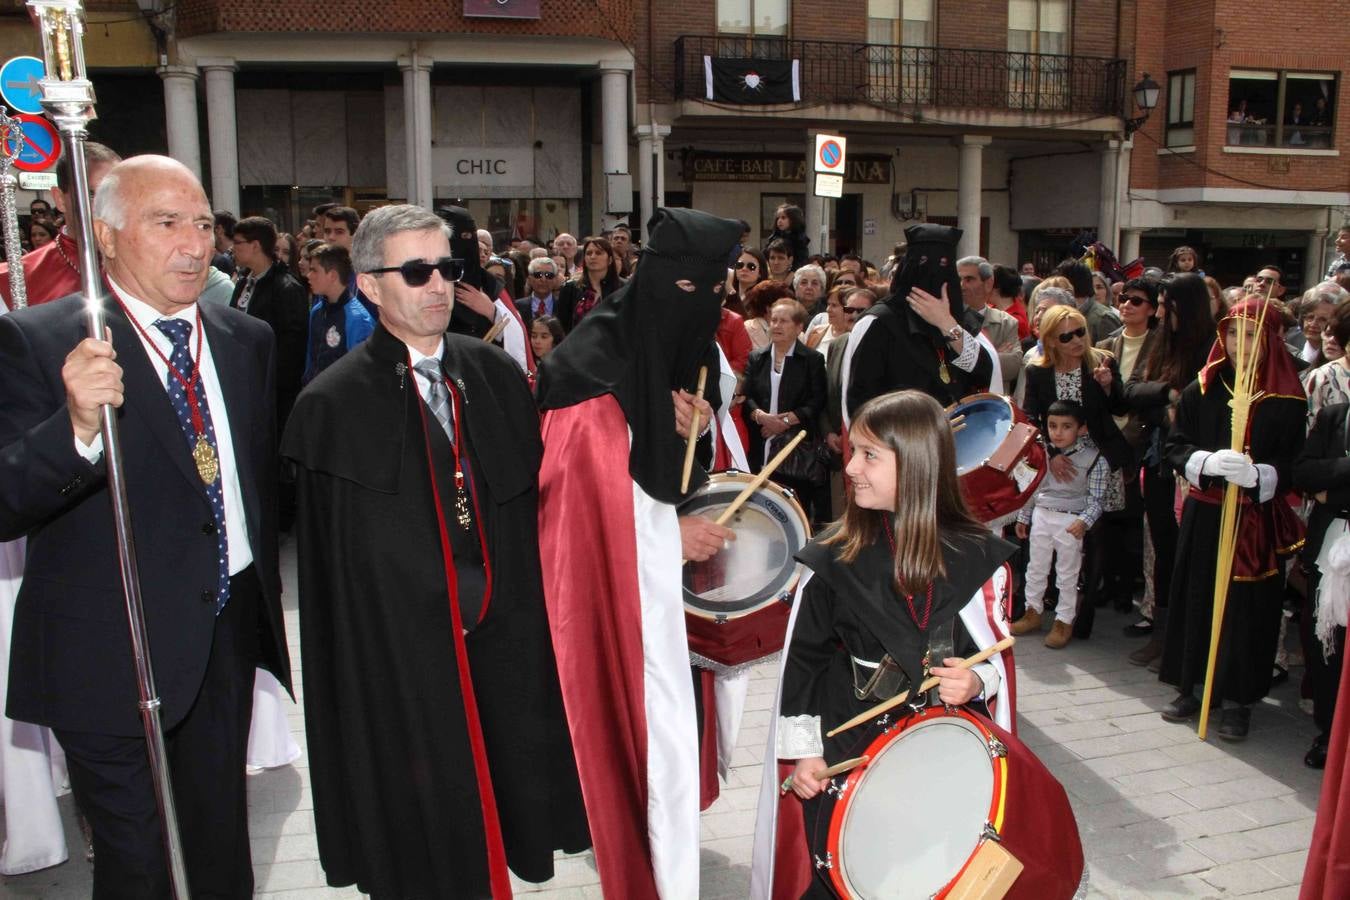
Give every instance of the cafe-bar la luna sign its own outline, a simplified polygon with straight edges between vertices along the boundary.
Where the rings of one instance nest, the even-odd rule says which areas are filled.
[[[805,154],[733,152],[694,152],[687,160],[686,179],[694,181],[721,181],[801,183],[806,179],[808,161]],[[891,184],[891,158],[884,155],[850,154],[846,164],[845,182],[857,184]]]

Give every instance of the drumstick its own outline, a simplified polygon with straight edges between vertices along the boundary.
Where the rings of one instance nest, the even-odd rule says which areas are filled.
[[[872,719],[903,703],[909,695],[909,691],[905,691],[895,697],[878,704],[866,712],[854,717],[827,733],[827,737],[833,737],[840,733]],[[957,663],[953,668],[968,669],[1013,646],[1016,638],[1009,636],[986,649]],[[921,694],[937,686],[941,677],[934,676],[927,679],[920,685],[919,692]]]
[[[953,434],[957,433],[967,427],[965,423],[961,422],[962,423],[953,424],[951,428]]]
[[[755,477],[722,512],[715,521],[717,525],[724,526],[739,510],[744,504],[769,478],[772,474],[786,459],[791,452],[806,436],[804,428],[776,454],[761,470]]]
[[[960,429],[958,428],[964,425],[966,418],[965,414],[960,414],[949,419],[949,422],[953,430],[953,431]]]
[[[695,447],[699,433],[699,423],[700,413],[696,402],[691,417],[683,466],[680,490],[681,495],[688,491],[694,457]],[[696,401],[701,401],[704,395],[707,372],[707,366],[701,366],[699,372],[696,393]]]
[[[493,342],[505,328],[508,322],[508,315],[501,315],[494,323],[483,337],[483,342]]]
[[[870,756],[864,755],[859,757],[846,760],[825,769],[816,771],[813,776],[818,780],[824,780],[851,771],[870,762]],[[784,795],[790,790],[791,776],[780,787],[780,794]]]

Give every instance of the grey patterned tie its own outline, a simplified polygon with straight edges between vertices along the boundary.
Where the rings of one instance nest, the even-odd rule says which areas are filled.
[[[247,276],[245,286],[240,295],[236,306],[239,310],[247,312],[249,303],[256,284],[256,277],[252,275]]]
[[[449,393],[441,366],[438,360],[431,358],[424,358],[415,365],[416,371],[429,381],[430,387],[428,393],[428,405],[452,444],[454,444],[454,432]]]

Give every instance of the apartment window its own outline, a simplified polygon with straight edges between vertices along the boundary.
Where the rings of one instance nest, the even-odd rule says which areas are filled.
[[[931,103],[932,93],[934,0],[868,0],[868,100],[885,104],[925,105]]]
[[[1067,54],[1069,50],[1069,0],[1009,0],[1008,15],[1008,51],[1016,53],[1053,54]]]
[[[1166,146],[1171,147],[1193,146],[1194,142],[1194,115],[1196,70],[1169,73],[1167,91]]]
[[[1331,148],[1333,140],[1337,85],[1335,74],[1324,73],[1233,69],[1230,73],[1227,122],[1225,143],[1229,146],[1248,146],[1299,149]]]
[[[788,19],[789,5],[788,0],[717,0],[718,33],[724,35],[741,35],[771,37],[786,37],[788,33]]]
[[[1071,68],[1068,61],[1070,5],[1068,0],[1008,0],[1008,104],[1011,109],[1038,110],[1068,109],[1071,79]]]
[[[933,42],[933,0],[868,0],[868,42],[872,44],[929,47]]]

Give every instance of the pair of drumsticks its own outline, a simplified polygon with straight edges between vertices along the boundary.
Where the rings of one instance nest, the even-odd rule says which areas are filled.
[[[833,737],[856,726],[877,718],[906,701],[911,692],[905,691],[878,704],[829,731],[826,736]],[[988,648],[958,662],[954,668],[968,669],[1013,646],[1015,638],[1009,635]],[[871,757],[864,755],[838,763],[813,774],[816,779],[821,780],[845,773],[868,763]],[[922,694],[938,686],[941,677],[932,676],[921,683],[918,693]],[[786,794],[789,782],[785,782],[780,792]]]

